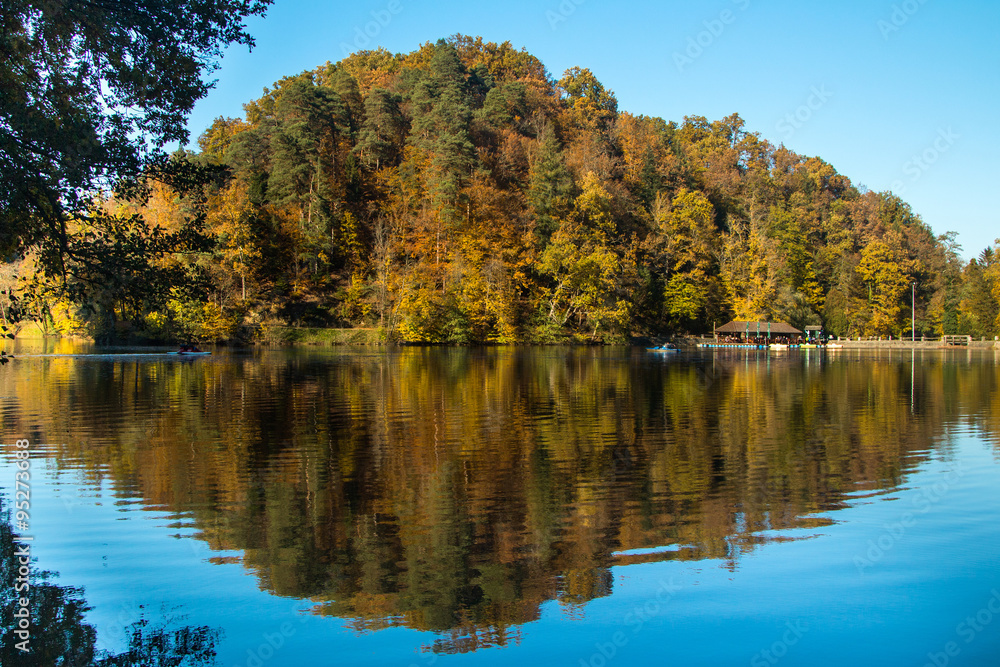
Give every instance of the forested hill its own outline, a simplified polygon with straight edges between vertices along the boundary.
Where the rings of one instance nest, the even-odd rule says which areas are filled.
[[[630,114],[588,69],[572,68],[556,81],[538,59],[523,50],[457,35],[406,54],[367,50],[288,78],[245,105],[245,118],[220,118],[199,138],[199,152],[176,158],[216,169],[216,179],[197,194],[180,197],[160,186],[140,212],[170,232],[200,206],[206,213],[204,230],[215,246],[197,253],[163,254],[157,266],[194,276],[199,289],[174,287],[159,298],[147,284],[142,297],[108,307],[136,328],[206,339],[246,334],[269,324],[380,327],[388,339],[433,342],[540,342],[567,339],[620,340],[633,333],[705,332],[731,319],[786,321],[798,327],[821,323],[833,335],[897,335],[910,329],[911,284],[916,283],[917,332],[992,335],[997,327],[998,267],[991,249],[964,266],[951,235],[936,236],[905,202],[888,192],[867,192],[822,160],[773,146],[735,114],[717,121],[691,115],[678,122]]]

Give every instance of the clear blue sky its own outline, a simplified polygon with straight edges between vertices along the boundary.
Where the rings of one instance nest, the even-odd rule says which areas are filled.
[[[217,73],[217,87],[196,107],[189,124],[193,140],[218,116],[242,116],[242,103],[258,97],[278,79],[343,57],[344,50],[382,46],[394,52],[410,52],[424,42],[460,33],[523,47],[541,60],[556,79],[570,66],[588,67],[618,97],[619,109],[681,122],[685,115],[702,115],[713,121],[737,111],[746,121],[746,129],[804,155],[822,157],[858,185],[897,192],[938,233],[957,231],[966,257],[974,256],[1000,236],[1000,216],[993,202],[998,185],[995,161],[1000,145],[996,123],[1000,102],[1000,2],[993,0],[843,0],[839,2],[792,2],[773,0],[652,1],[613,3],[602,0],[471,2],[413,0],[276,0],[266,18],[248,23],[258,45],[251,54],[244,48],[228,50]]]

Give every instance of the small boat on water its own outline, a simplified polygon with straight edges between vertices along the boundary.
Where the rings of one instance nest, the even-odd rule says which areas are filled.
[[[671,344],[667,344],[661,346],[646,348],[648,351],[673,353],[680,352],[680,349],[675,346]]]

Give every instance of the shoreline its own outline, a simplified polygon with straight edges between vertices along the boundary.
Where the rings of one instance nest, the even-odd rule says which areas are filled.
[[[263,347],[442,347],[493,347],[499,344],[412,343],[384,340],[384,331],[373,328],[274,327],[258,340],[222,343],[222,347],[244,348]],[[633,347],[654,347],[670,342],[683,349],[693,349],[705,344],[705,349],[751,349],[751,345],[719,344],[714,337],[694,336],[645,335],[628,337],[624,342],[598,342],[567,339],[542,343],[523,342],[510,344],[516,347],[555,346],[588,347],[601,347],[623,345]],[[883,350],[1000,350],[1000,340],[973,340],[961,345],[946,344],[939,340],[924,340],[912,341],[895,339],[891,340],[830,340],[830,344],[840,346],[835,348],[817,347],[808,349]],[[137,342],[97,343],[94,339],[84,336],[60,334],[39,335],[39,332],[30,332],[36,335],[18,335],[12,340],[4,342],[58,340],[92,344],[102,346],[176,347],[171,343],[145,341]]]
[[[928,341],[888,340],[862,341],[834,340],[829,343],[841,346],[829,349],[850,349],[854,350],[875,349],[922,350],[965,350],[974,349],[987,350],[991,349],[1000,350],[1000,342],[991,340],[972,341],[964,345],[952,345],[944,344],[940,340]],[[715,341],[711,338],[694,338],[692,345],[703,344],[715,345]],[[741,349],[736,345],[732,345],[733,349]],[[816,349],[827,349],[824,345]],[[726,349],[720,345],[717,349]]]

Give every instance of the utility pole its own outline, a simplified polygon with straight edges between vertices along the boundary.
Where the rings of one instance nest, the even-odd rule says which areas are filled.
[[[912,301],[911,308],[911,342],[915,342],[915,287],[916,283],[913,281],[911,289],[911,297]]]

